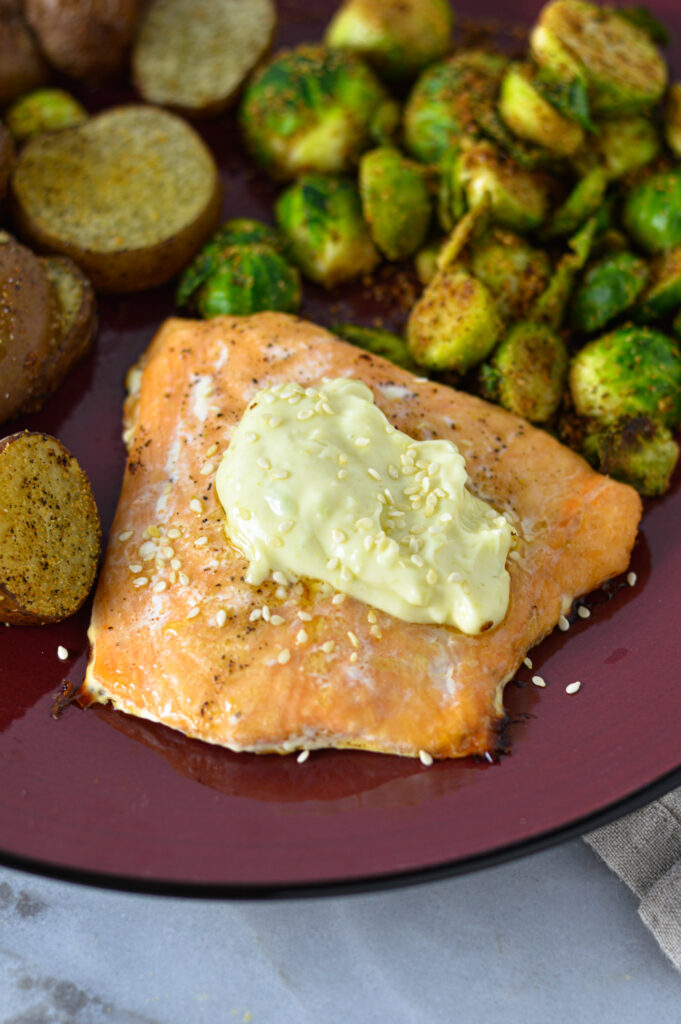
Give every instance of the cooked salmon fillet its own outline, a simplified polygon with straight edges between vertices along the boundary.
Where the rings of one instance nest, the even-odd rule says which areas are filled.
[[[238,751],[280,752],[327,747],[350,747],[410,756],[457,757],[496,751],[503,714],[503,689],[530,648],[550,632],[575,598],[626,569],[642,509],[637,492],[593,471],[579,456],[524,421],[473,396],[417,377],[339,340],[314,324],[282,314],[266,313],[244,318],[220,317],[207,322],[166,320],[130,377],[124,418],[129,455],[116,515],[94,603],[90,630],[91,658],[80,696],[82,703],[111,701],[117,709],[163,723],[188,735]],[[248,562],[226,539],[224,513],[215,493],[214,476],[234,428],[254,394],[264,387],[293,380],[310,387],[326,377],[352,377],[366,382],[389,421],[416,439],[452,439],[466,459],[472,491],[509,517],[519,536],[508,560],[512,593],[505,620],[493,630],[472,637],[447,626],[408,623],[348,597],[340,600],[328,586],[305,580],[289,587],[268,581],[254,588],[243,581]]]

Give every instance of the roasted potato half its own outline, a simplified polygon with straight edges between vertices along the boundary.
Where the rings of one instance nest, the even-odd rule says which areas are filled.
[[[36,34],[41,48],[54,68],[74,78],[99,80],[121,70],[135,30],[140,5],[139,0],[25,0],[26,17]]]
[[[22,4],[17,0],[0,0],[0,106],[5,106],[19,96],[40,86],[48,80],[50,72],[35,39],[22,14]]]
[[[88,478],[74,457],[56,438],[40,433],[23,432],[0,439],[0,620],[15,625],[36,625],[62,620],[77,611],[88,595],[95,579],[101,546],[101,530],[98,512]]]

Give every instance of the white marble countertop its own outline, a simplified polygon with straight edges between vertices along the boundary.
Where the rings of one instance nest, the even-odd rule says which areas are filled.
[[[681,1022],[681,978],[637,916],[635,898],[580,839],[503,865],[442,882],[371,894],[289,901],[227,902],[148,897],[75,886],[0,867],[0,1024],[320,1024],[426,1024],[501,1019],[508,1024],[647,1024],[654,1020]]]

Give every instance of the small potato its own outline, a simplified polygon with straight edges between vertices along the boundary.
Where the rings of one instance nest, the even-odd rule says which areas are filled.
[[[139,0],[25,0],[26,17],[37,36],[41,47],[51,64],[61,72],[77,79],[102,79],[121,70],[135,29],[140,5]]]
[[[49,78],[49,69],[40,51],[34,36],[22,15],[22,4],[17,0],[0,0],[0,106],[5,106],[19,96],[44,84]]]
[[[36,625],[58,621],[75,613],[85,600],[94,582],[101,548],[101,530],[98,512],[87,476],[76,460],[56,438],[40,433],[23,432],[0,440],[0,621],[18,625]]]
[[[35,406],[36,400],[43,390],[42,376],[51,353],[58,326],[58,309],[54,290],[43,268],[33,253],[2,232],[0,236],[0,352],[0,423],[5,421]]]

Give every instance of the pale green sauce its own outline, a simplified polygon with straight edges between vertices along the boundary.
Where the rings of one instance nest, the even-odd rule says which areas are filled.
[[[510,581],[505,565],[514,531],[505,517],[468,491],[465,461],[450,440],[417,441],[393,427],[374,403],[371,390],[358,380],[334,379],[309,389],[290,382],[260,391],[248,405],[217,471],[216,488],[227,517],[226,530],[231,541],[250,561],[246,581],[256,586],[277,571],[292,582],[303,577],[324,581],[343,592],[408,622],[450,624],[471,635],[502,621],[508,608]]]

